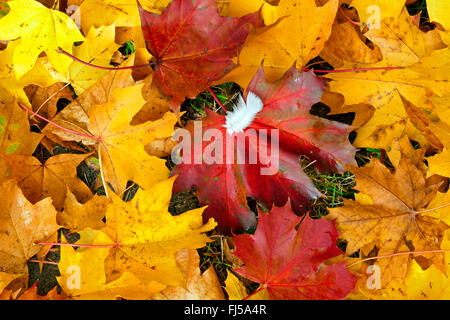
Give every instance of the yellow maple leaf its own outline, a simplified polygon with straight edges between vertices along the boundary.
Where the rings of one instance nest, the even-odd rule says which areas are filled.
[[[4,156],[9,155],[31,155],[34,151],[42,138],[41,134],[30,132],[30,127],[26,111],[25,111],[19,107],[14,97],[5,90],[0,87],[0,156],[0,183],[4,181],[11,174],[9,166]]]
[[[177,286],[170,286],[161,291],[158,295],[156,295],[151,299],[158,300],[224,300],[225,298],[223,291],[216,273],[214,267],[210,266],[206,271],[202,273],[199,267],[200,259],[198,252],[193,249],[182,249],[176,253],[175,259],[185,278],[185,284],[183,287]]]
[[[263,61],[270,78],[279,78],[296,62],[298,68],[304,67],[307,62],[318,55],[322,49],[330,34],[337,10],[339,0],[331,0],[322,6],[317,6],[315,0],[281,0],[277,6],[273,6],[262,0],[254,1],[244,1],[232,0],[229,5],[230,16],[239,16],[256,11],[262,6],[262,14],[266,25],[270,25],[279,21],[277,25],[250,39],[243,47],[237,60],[239,66],[221,81],[235,81],[243,87],[247,86],[250,79],[256,72]]]
[[[354,143],[356,147],[364,147],[381,148],[387,150],[394,163],[398,163],[399,157],[391,153],[395,140],[405,134],[423,145],[426,141],[420,132],[411,122],[401,100],[400,95],[415,105],[419,104],[430,92],[440,95],[445,94],[450,88],[446,83],[449,54],[448,50],[442,42],[437,29],[426,33],[422,31],[413,22],[405,7],[396,20],[390,16],[381,21],[379,29],[374,28],[363,34],[369,39],[381,50],[383,57],[382,61],[370,64],[354,63],[347,62],[340,68],[347,69],[353,69],[387,67],[404,67],[399,70],[376,70],[328,74],[327,78],[334,79],[330,84],[330,90],[344,94],[346,103],[351,104],[366,103],[375,106],[375,112],[372,118],[363,126],[357,130],[357,137]]]
[[[154,185],[148,190],[139,189],[131,201],[125,202],[113,193],[111,195],[112,203],[107,207],[106,216],[106,226],[103,230],[94,232],[90,230],[79,232],[81,237],[79,243],[86,243],[92,245],[109,246],[109,255],[105,262],[106,276],[108,281],[115,279],[117,275],[127,271],[133,273],[145,284],[156,282],[165,285],[184,286],[184,277],[175,260],[175,253],[182,249],[195,249],[203,246],[210,240],[204,233],[213,229],[217,225],[212,218],[204,225],[202,215],[204,208],[195,209],[173,217],[168,211],[169,204],[172,193],[172,188],[175,178],[171,178]]]
[[[10,41],[6,49],[0,51],[0,87],[4,88],[11,94],[17,97],[17,101],[30,107],[30,103],[23,89],[28,85],[33,84],[42,87],[47,87],[52,85],[58,81],[64,80],[64,77],[57,73],[49,63],[47,57],[42,57],[38,58],[35,65],[21,77],[17,78],[14,72],[14,65],[13,61],[14,53],[20,42],[19,39],[15,41]]]
[[[85,34],[93,27],[99,27],[115,24],[115,26],[123,29],[118,35],[122,42],[134,40],[135,48],[145,48],[145,42],[142,35],[139,12],[138,11],[137,1],[131,0],[85,0],[80,4],[81,28]],[[171,0],[140,0],[139,3],[146,10],[153,13],[160,14]]]
[[[428,158],[427,159],[430,169],[430,175],[434,174],[438,174],[446,177],[450,177],[450,112],[449,107],[450,99],[450,95],[447,94],[440,97],[435,95],[429,97],[425,103],[426,104],[428,103],[432,105],[432,110],[430,115],[428,116],[429,120],[429,129],[437,135],[443,146],[443,150],[437,154]]]
[[[0,271],[3,272],[13,273],[26,272],[26,261],[37,254],[42,247],[35,245],[36,242],[44,241],[58,230],[59,227],[56,222],[56,211],[50,198],[46,198],[33,205],[26,199],[14,180],[6,180],[0,187],[0,250]]]
[[[109,300],[118,298],[135,299],[147,299],[153,294],[159,291],[165,287],[157,283],[153,283],[145,286],[139,281],[137,277],[126,271],[117,279],[108,283],[106,280],[104,264],[108,254],[108,250],[99,248],[80,248],[76,251],[71,247],[61,246],[60,259],[58,266],[61,275],[57,279],[63,291],[69,298],[79,300]]]
[[[440,23],[448,32],[450,29],[450,14],[449,16],[450,8],[450,2],[446,1],[438,0],[427,0],[427,9],[429,16],[431,22],[436,22]]]
[[[127,182],[132,180],[145,189],[167,177],[168,171],[164,160],[148,155],[143,146],[159,138],[172,136],[174,126],[177,121],[176,116],[171,112],[165,113],[163,117],[155,121],[149,121],[136,125],[130,125],[134,116],[142,107],[145,103],[141,92],[144,84],[123,88],[117,88],[107,96],[107,103],[100,105],[92,105],[87,113],[80,107],[75,107],[74,114],[70,115],[74,119],[84,117],[83,127],[74,128],[88,136],[81,136],[53,127],[48,127],[48,130],[66,141],[81,141],[86,145],[94,145],[98,151],[102,176],[105,183],[110,183],[116,193],[121,194],[125,191]],[[68,120],[56,121],[66,127],[73,128],[68,125]]]
[[[415,64],[423,57],[428,56],[435,50],[447,48],[442,41],[438,30],[431,30],[428,32],[424,32],[414,23],[413,19],[408,13],[407,9],[403,8],[398,18],[388,17],[381,20],[379,28],[374,28],[367,31],[364,35],[381,49],[383,60],[379,65],[388,66],[407,66]]]
[[[81,18],[81,27],[84,32],[88,32],[93,27],[100,27],[103,25],[109,25],[114,24],[119,27],[131,27],[140,26],[140,19],[138,9],[137,1],[131,0],[85,0],[80,4]],[[140,0],[139,2],[147,11],[160,14],[165,7],[169,4],[170,0]]]
[[[247,292],[245,287],[241,281],[232,273],[228,272],[227,278],[225,281],[225,289],[228,295],[229,300],[242,300],[248,297],[249,295]],[[269,296],[267,290],[262,290],[255,294],[249,297],[248,300],[269,300]]]
[[[115,25],[113,24],[109,26],[102,26],[97,29],[92,27],[86,37],[86,40],[79,46],[74,47],[73,52],[74,56],[81,60],[98,66],[111,67],[110,64],[111,58],[114,53],[120,46],[115,43]],[[94,84],[101,78],[107,74],[109,70],[105,70],[88,66],[76,61],[73,61],[69,68],[68,77],[69,77],[69,81],[73,87],[75,92],[78,96],[80,95]]]
[[[13,68],[17,77],[20,78],[33,67],[40,53],[45,52],[52,66],[59,72],[64,75],[72,61],[70,58],[57,52],[59,47],[72,54],[72,46],[74,42],[83,41],[84,38],[72,20],[65,14],[56,10],[51,10],[36,1],[30,0],[14,0],[7,2],[10,8],[10,12],[0,20],[0,36],[1,40],[12,40],[20,38],[19,42],[13,54]]]
[[[108,198],[103,196],[95,195],[84,204],[79,203],[74,194],[67,187],[67,194],[64,203],[64,210],[58,213],[58,224],[72,231],[72,232],[81,230],[86,228],[101,229],[104,225],[103,219],[105,215],[107,204],[110,202]]]
[[[170,136],[173,132],[173,128],[178,119],[172,112],[168,112],[160,119],[133,126],[130,125],[133,117],[142,107],[145,103],[141,93],[143,84],[131,87],[116,89],[106,104],[93,107],[89,111],[89,131],[94,135],[102,139],[98,145],[99,158],[101,162],[101,170],[105,181],[111,184],[116,192],[121,193],[125,190],[127,181],[133,181],[144,188],[149,187],[167,176],[168,171],[164,160],[149,155],[144,151],[144,146],[157,138]]]

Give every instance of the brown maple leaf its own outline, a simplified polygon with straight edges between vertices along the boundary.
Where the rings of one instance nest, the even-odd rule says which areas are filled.
[[[344,200],[344,206],[331,209],[327,218],[336,221],[336,225],[343,237],[348,243],[346,249],[348,255],[360,250],[365,257],[375,249],[378,256],[395,254],[400,252],[434,250],[438,250],[442,241],[443,233],[448,227],[438,219],[422,214],[429,211],[425,208],[435,195],[441,184],[431,177],[427,179],[424,165],[416,154],[409,156],[402,154],[401,160],[394,172],[381,164],[378,160],[374,160],[364,167],[359,168],[353,167],[349,169],[354,173],[357,183],[356,188],[364,195],[358,195],[357,200]],[[405,277],[408,268],[409,254],[378,259],[376,263],[381,268],[382,286],[397,277]],[[416,260],[424,270],[434,263],[439,269],[444,270],[444,254],[413,254]]]

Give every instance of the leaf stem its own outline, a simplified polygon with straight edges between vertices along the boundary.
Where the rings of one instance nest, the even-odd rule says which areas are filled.
[[[303,71],[310,71],[328,73],[336,73],[355,72],[367,71],[382,70],[393,70],[404,69],[404,67],[375,67],[371,68],[365,68],[347,69],[343,69],[327,70],[323,70],[313,69],[303,68]]]
[[[47,261],[35,260],[28,260],[28,262],[40,263],[54,265],[58,265],[58,263],[56,262]]]
[[[356,26],[362,27],[361,26],[364,24],[357,22],[356,22],[352,20],[348,17],[340,6],[339,5],[339,10],[341,14],[345,17],[345,19],[351,23],[352,24]]]
[[[414,251],[402,252],[391,254],[378,256],[366,258],[348,265],[347,268],[349,268],[353,266],[363,262],[368,261],[379,259],[392,257],[397,256],[415,254],[420,254],[439,253],[450,252],[450,249],[441,249],[439,250],[419,251]]]
[[[419,214],[432,211],[440,209],[446,207],[450,205],[450,203],[449,203],[433,208],[420,211],[416,211],[413,213],[418,214]]]
[[[150,67],[154,65],[154,63],[150,63],[142,65],[135,66],[117,67],[107,67],[95,65],[89,63],[79,59],[76,57],[67,52],[60,48],[57,51],[58,53],[63,54],[80,63],[94,68],[105,70],[121,70],[134,69],[144,67]]]
[[[210,92],[214,99],[224,111],[228,111],[226,107],[222,104],[215,94],[211,88],[208,88],[209,92]]]
[[[63,127],[52,121],[46,118],[31,110],[25,106],[19,103],[18,105],[23,109],[34,116],[49,123],[50,124],[60,129],[70,133],[96,140],[97,141],[102,141],[102,137],[98,137],[80,132],[76,131]]]
[[[40,243],[36,243],[36,245],[40,245],[44,246],[48,245],[55,246],[66,246],[77,247],[96,248],[114,248],[119,246],[119,244],[100,245],[93,245],[79,244],[73,243],[75,244],[65,243],[60,243],[42,242],[38,242]]]

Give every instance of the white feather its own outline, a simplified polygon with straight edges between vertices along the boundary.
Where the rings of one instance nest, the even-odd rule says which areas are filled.
[[[262,101],[257,95],[250,91],[247,96],[247,103],[240,94],[238,103],[234,106],[233,111],[227,112],[226,117],[226,124],[223,126],[227,128],[227,133],[231,135],[231,134],[241,132],[251,124],[255,117],[257,113],[261,111],[263,107]]]

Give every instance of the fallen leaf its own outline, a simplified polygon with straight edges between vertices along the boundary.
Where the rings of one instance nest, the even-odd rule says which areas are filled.
[[[234,70],[226,77],[226,81],[235,81],[245,89],[251,79],[251,75],[256,73],[262,62],[271,80],[279,79],[294,63],[301,70],[311,59],[316,57],[322,49],[330,34],[337,10],[338,0],[331,0],[322,6],[318,6],[315,0],[281,0],[277,6],[273,6],[262,0],[254,1],[242,1],[232,0],[230,4],[230,16],[240,16],[251,13],[247,10],[259,9],[262,5],[262,14],[266,26],[278,23],[271,28],[254,37],[244,45],[237,60],[239,67]]]
[[[31,155],[34,151],[42,138],[41,134],[31,132],[26,112],[20,108],[14,98],[4,90],[0,88],[0,135],[1,139],[0,146],[0,154],[2,155],[0,158],[0,183],[4,181],[11,174],[9,165],[3,156],[14,155]]]
[[[124,88],[117,88],[109,95],[106,104],[91,106],[88,112],[88,121],[84,124],[86,128],[74,127],[84,135],[70,133],[54,127],[48,127],[51,133],[57,134],[60,139],[71,141],[81,141],[88,146],[94,145],[98,151],[104,183],[108,183],[112,186],[114,191],[120,194],[124,192],[128,181],[133,181],[145,189],[167,177],[168,170],[164,160],[149,155],[144,151],[144,146],[158,138],[169,137],[173,131],[173,127],[177,121],[176,115],[168,111],[162,118],[152,122],[150,121],[132,127],[130,123],[135,115],[142,107],[145,102],[141,93],[143,84]],[[70,116],[85,115],[85,111],[73,104]],[[67,128],[71,128],[66,121],[58,120],[58,123],[63,125]]]
[[[225,283],[225,289],[228,295],[228,300],[244,300],[242,299],[250,300],[270,300],[268,295],[267,290],[263,290],[249,297],[247,293],[246,289],[242,282],[232,273],[228,272],[227,280],[226,278]]]
[[[109,64],[114,53],[120,46],[115,43],[115,25],[113,24],[109,26],[103,26],[97,29],[95,28],[91,28],[86,36],[86,40],[79,46],[74,47],[73,54],[76,58],[94,65],[104,67],[113,67]],[[69,68],[68,73],[69,82],[78,96],[95,84],[98,80],[107,74],[109,70],[105,70],[85,65],[77,61],[73,61]]]
[[[249,32],[249,26],[246,18],[226,18],[219,15],[215,0],[197,0],[189,1],[173,0],[160,16],[156,14],[147,12],[139,6],[143,34],[149,51],[152,55],[155,68],[153,79],[167,96],[171,96],[174,109],[178,110],[185,97],[194,98],[201,92],[205,90],[231,70],[235,66],[231,58],[237,55]]]
[[[408,272],[405,279],[397,279],[388,284],[386,288],[382,288],[378,290],[369,290],[363,287],[360,288],[360,292],[365,296],[373,300],[446,300],[450,299],[450,281],[447,275],[433,265],[424,271],[421,267],[414,259],[409,262]],[[441,246],[442,249],[446,250],[450,249],[450,233],[446,230]],[[446,251],[446,271],[448,275],[450,268],[449,261],[450,254]]]
[[[338,233],[331,222],[323,219],[313,220],[307,215],[303,220],[292,213],[288,205],[282,208],[275,208],[269,213],[260,212],[258,226],[254,235],[245,234],[236,236],[236,255],[244,262],[244,266],[233,271],[250,280],[261,284],[260,290],[267,290],[270,300],[337,299],[342,299],[353,290],[356,279],[348,270],[344,263],[326,265],[325,261],[330,258],[338,256],[341,252],[336,245]],[[300,223],[299,229],[294,228]]]
[[[2,202],[0,214],[0,272],[17,273],[25,273],[27,270],[26,261],[39,252],[42,247],[34,244],[45,240],[57,231],[59,227],[56,222],[56,212],[49,197],[33,205],[24,196],[21,190],[13,180],[7,180],[0,186],[1,194],[0,202]]]
[[[450,10],[450,3],[444,1],[434,0],[427,0],[427,9],[429,16],[431,22],[437,22],[441,24],[446,30],[450,30],[450,18],[448,14]]]
[[[76,251],[71,247],[61,246],[61,257],[58,266],[61,276],[57,277],[58,282],[62,289],[69,299],[82,300],[111,300],[120,298],[146,300],[153,294],[159,291],[165,287],[156,283],[145,286],[138,280],[136,276],[129,272],[125,272],[116,280],[109,282],[106,281],[104,264],[108,254],[108,250],[99,248],[80,248]],[[102,236],[106,239],[106,234]]]
[[[349,22],[339,23],[336,19],[333,24],[331,33],[322,50],[319,56],[329,63],[335,68],[341,67],[345,61],[367,64],[379,62],[384,58],[379,47],[375,45],[369,46],[365,40],[367,40],[362,34],[360,30]]]
[[[46,119],[50,119],[54,117],[58,111],[58,103],[60,99],[65,99],[72,102],[73,96],[73,92],[68,86],[68,85],[61,82],[59,82],[47,87],[40,87],[35,85],[31,85],[25,88],[24,89],[30,101],[33,111],[46,118]],[[34,116],[34,121],[42,121]],[[41,124],[46,124],[48,123],[41,122]]]
[[[11,94],[17,98],[20,103],[29,106],[30,103],[24,91],[24,87],[31,85],[35,85],[41,87],[47,87],[51,86],[59,81],[63,81],[65,78],[58,74],[49,63],[47,57],[39,57],[33,67],[21,77],[18,80],[14,72],[14,64],[13,60],[16,49],[20,44],[19,39],[15,41],[10,41],[6,49],[0,51],[0,87],[6,89]]]
[[[74,232],[87,228],[95,229],[99,229],[103,228],[105,224],[102,220],[105,215],[107,205],[110,203],[109,199],[103,196],[94,195],[90,200],[83,204],[79,203],[74,194],[67,187],[67,194],[64,203],[64,210],[58,214],[58,224]]]
[[[0,272],[0,293],[1,295],[4,290],[12,281],[21,276],[21,274],[13,274],[4,272]]]
[[[56,10],[51,10],[36,1],[30,0],[15,0],[7,2],[11,11],[5,16],[0,19],[0,35],[1,40],[12,40],[20,38],[17,46],[14,51],[13,60],[13,68],[16,75],[19,78],[32,69],[40,53],[44,51],[53,67],[64,76],[72,60],[68,57],[57,52],[60,47],[67,52],[72,53],[72,46],[74,42],[83,41],[84,38],[72,20],[65,14]]]
[[[336,226],[347,242],[346,252],[350,255],[360,249],[362,254],[366,256],[376,247],[378,256],[395,254],[399,252],[432,250],[440,247],[444,230],[448,228],[437,219],[421,214],[436,194],[440,184],[429,184],[425,178],[425,169],[412,162],[404,153],[394,173],[385,167],[377,160],[372,160],[370,164],[360,168],[349,168],[355,175],[357,183],[355,189],[369,196],[373,204],[362,204],[352,200],[344,200],[344,206],[330,209],[330,213],[326,218],[336,221]],[[402,279],[406,276],[409,258],[407,254],[402,256],[393,256],[375,261],[381,269],[381,286],[385,285],[397,277]],[[416,254],[414,257],[424,270],[434,263],[439,269],[443,270],[443,255],[437,254],[432,257]]]
[[[77,177],[77,166],[89,155],[85,154],[61,154],[49,158],[45,163],[41,163],[36,157],[19,155],[7,156],[6,159],[12,169],[12,178],[17,180],[19,186],[29,201],[35,203],[50,196],[57,211],[63,207],[67,186],[72,190],[80,201],[85,202],[92,197],[92,193],[87,185]]]
[[[183,249],[176,253],[175,258],[186,280],[185,287],[169,287],[163,290],[152,299],[159,300],[225,300],[224,294],[213,266],[209,267],[202,275],[199,268],[200,259],[196,250],[190,249]]]
[[[182,286],[184,282],[184,277],[175,260],[175,253],[182,249],[195,249],[204,246],[209,240],[204,233],[213,229],[216,225],[212,218],[204,225],[202,221],[202,213],[204,208],[195,209],[176,216],[171,215],[168,211],[174,177],[156,184],[147,190],[139,189],[132,200],[125,202],[113,193],[111,194],[112,204],[108,205],[106,213],[106,227],[101,231],[97,231],[99,235],[87,244],[100,245],[111,245],[105,264],[107,281],[115,279],[125,272],[131,272],[139,278],[145,285],[156,282],[162,285]],[[83,243],[83,231],[80,231],[81,239],[78,243]]]

